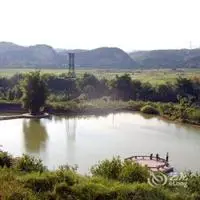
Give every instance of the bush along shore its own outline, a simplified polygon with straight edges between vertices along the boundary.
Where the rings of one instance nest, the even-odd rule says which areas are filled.
[[[72,167],[68,165],[62,166],[58,169],[54,171],[50,171],[42,164],[41,160],[36,159],[27,155],[23,155],[20,157],[14,158],[6,152],[0,151],[0,199],[5,200],[75,200],[198,200],[200,197],[200,174],[185,173],[184,184],[170,184],[170,180],[163,185],[158,183],[153,185],[148,181],[150,177],[150,173],[148,169],[130,161],[123,161],[118,156],[110,160],[104,160],[91,167],[90,176],[78,174],[76,167]]]
[[[193,106],[189,106],[186,104],[164,103],[159,102],[131,101],[126,102],[124,101],[105,101],[103,98],[98,100],[92,100],[88,101],[84,100],[78,102],[76,101],[54,102],[47,102],[45,109],[45,111],[51,114],[55,114],[60,115],[58,114],[71,115],[100,115],[112,113],[116,112],[129,111],[135,111],[143,113],[162,117],[169,120],[196,125],[200,125],[200,108]],[[0,102],[0,111],[7,112],[18,113],[22,113],[26,111],[22,108],[21,109],[21,104],[16,102],[15,103],[9,102]]]
[[[192,124],[196,125],[200,125],[200,109],[197,107],[188,106],[184,104],[166,103],[155,102],[133,101],[123,102],[125,101],[112,101],[97,100],[93,101],[87,101],[78,103],[73,101],[69,102],[65,102],[49,103],[48,105],[49,111],[53,113],[74,114],[107,114],[111,112],[130,111],[137,111],[142,113],[160,116],[166,119],[180,122]]]

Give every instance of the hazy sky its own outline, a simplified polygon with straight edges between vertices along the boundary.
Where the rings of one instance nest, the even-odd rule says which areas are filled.
[[[77,48],[86,49],[90,49],[102,46],[116,46],[128,51],[134,50],[151,49],[185,48],[189,48],[190,41],[192,41],[192,47],[200,47],[200,0],[0,0],[0,41],[10,41],[21,45],[48,44],[57,48],[65,48],[72,49]]]

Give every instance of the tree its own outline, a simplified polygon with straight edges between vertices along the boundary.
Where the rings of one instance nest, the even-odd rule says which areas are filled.
[[[154,101],[169,102],[176,102],[177,100],[176,94],[174,86],[167,82],[166,84],[160,84],[155,87],[155,98],[153,99]]]
[[[47,89],[45,80],[42,77],[39,70],[34,72],[31,72],[26,75],[24,79],[21,83],[21,87],[23,94],[22,98],[23,106],[24,108],[29,110],[29,112],[33,115],[35,115],[41,112],[41,108],[44,107],[46,99],[47,99]]]
[[[120,76],[116,75],[116,77],[113,83],[112,82],[112,86],[115,90],[116,88],[118,98],[125,100],[127,100],[131,99],[132,93],[132,82],[131,78],[129,74],[125,74]]]
[[[95,89],[92,85],[88,85],[86,86],[85,86],[83,90],[88,97],[89,98],[94,98],[95,96]]]
[[[83,89],[85,86],[90,85],[91,85],[95,88],[100,84],[98,79],[92,74],[86,73],[85,72],[83,76],[80,80],[80,84],[79,82],[81,88]]]
[[[153,97],[154,93],[154,91],[152,85],[148,82],[144,82],[146,83],[142,83],[141,88],[139,92],[139,96],[138,94],[140,100],[147,101],[151,101]]]
[[[142,88],[142,84],[140,80],[132,80],[132,99],[134,100],[138,100],[139,99],[139,95],[140,91]]]
[[[193,84],[192,80],[186,78],[180,77],[179,76],[176,80],[176,85],[178,94],[182,96],[194,95],[194,91]]]
[[[191,79],[189,79],[180,77],[176,79],[177,94],[177,98],[178,100],[181,104],[185,104],[185,103],[189,105],[191,105],[198,97],[198,92],[197,94],[194,88],[194,85]]]

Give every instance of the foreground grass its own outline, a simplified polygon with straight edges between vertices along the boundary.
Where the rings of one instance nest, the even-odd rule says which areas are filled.
[[[69,166],[60,167],[57,171],[48,171],[42,164],[40,160],[24,155],[18,158],[14,158],[7,153],[0,151],[0,199],[5,200],[37,200],[35,199],[44,200],[65,200],[63,199],[72,200],[198,200],[200,196],[200,175],[189,175],[185,183],[185,187],[178,185],[171,186],[167,185],[163,186],[151,186],[146,182],[150,175],[148,169],[130,161],[123,161],[118,157],[114,158],[111,160],[105,160],[92,167],[91,172],[91,176],[84,176],[77,173],[75,169]]]

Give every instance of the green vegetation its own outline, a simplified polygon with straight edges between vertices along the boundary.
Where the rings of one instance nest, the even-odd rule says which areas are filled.
[[[120,76],[124,74],[125,73],[129,73],[132,79],[136,80],[140,80],[142,82],[148,82],[154,85],[164,84],[168,82],[174,83],[179,76],[181,76],[189,79],[200,76],[200,70],[198,69],[181,69],[173,70],[169,69],[163,70],[131,70],[109,69],[96,69],[80,68],[76,68],[76,72],[77,78],[78,78],[82,77],[84,73],[95,74],[95,75],[98,79],[102,79],[104,78],[109,80],[113,79],[117,76],[116,75]],[[27,68],[19,69],[14,69],[4,68],[6,69],[1,68],[0,71],[0,76],[3,77],[11,77],[16,74],[22,73],[26,73],[34,71],[34,69]],[[41,69],[41,74],[51,74],[56,76],[60,76],[63,74],[67,74],[67,69]]]
[[[146,105],[141,108],[141,112],[147,114],[159,114],[159,111],[157,109],[150,105]]]
[[[35,115],[41,112],[41,108],[45,106],[45,102],[47,98],[47,89],[46,84],[42,77],[41,76],[39,71],[35,71],[37,72],[31,72],[25,76],[25,77],[21,83],[22,92],[23,96],[22,97],[23,107],[29,110],[32,115]]]
[[[86,73],[80,77],[75,79],[70,78],[65,74],[56,75],[54,74],[45,74],[38,72],[34,72],[27,74],[16,74],[10,78],[0,77],[0,106],[4,108],[9,108],[10,103],[12,102],[13,109],[19,110],[20,106],[19,102],[22,100],[26,109],[31,109],[33,114],[39,112],[45,103],[46,97],[47,103],[43,110],[53,113],[84,114],[88,113],[99,114],[123,110],[140,111],[149,114],[158,114],[163,117],[173,120],[178,120],[184,122],[200,125],[200,111],[199,107],[200,103],[200,79],[196,77],[189,79],[182,76],[178,77],[173,83],[168,82],[164,84],[154,85],[148,82],[142,82],[139,80],[132,79],[130,74],[117,75],[116,77],[110,80],[106,79],[99,79],[92,74]],[[49,93],[49,97],[47,97],[47,89]]]
[[[127,183],[140,182],[140,183],[147,182],[147,178],[149,177],[149,173],[147,168],[143,167],[136,163],[132,163],[132,162],[127,160],[122,162],[120,158],[118,156],[117,158],[113,158],[110,162],[110,160],[106,160],[99,162],[100,163],[96,165],[91,168],[91,173],[95,176],[100,176],[109,179],[118,180],[118,181]]]
[[[121,101],[106,101],[99,99],[100,100],[83,101],[79,103],[75,102],[76,101],[61,102],[49,103],[48,105],[49,111],[53,113],[74,114],[78,115],[83,114],[107,114],[111,112],[128,111],[135,111],[142,112],[146,114],[151,114],[158,115],[166,119],[198,125],[200,124],[200,111],[198,107],[186,107],[177,103],[167,103],[144,101],[127,101],[129,102]]]
[[[0,175],[0,196],[2,200],[49,200],[77,199],[82,200],[104,200],[102,199],[111,200],[160,200],[195,200],[199,199],[200,193],[200,175],[187,173],[187,178],[184,186],[179,184],[175,185],[157,186],[153,187],[146,182],[150,175],[147,169],[129,161],[122,161],[119,157],[108,160],[101,161],[100,163],[92,167],[91,171],[92,175],[90,176],[79,175],[74,168],[69,166],[64,166],[55,171],[48,171],[42,164],[40,160],[24,155],[21,157],[15,158],[5,152],[1,151],[0,153],[0,157],[8,158],[1,160]],[[7,160],[11,160],[11,165],[7,166]]]

